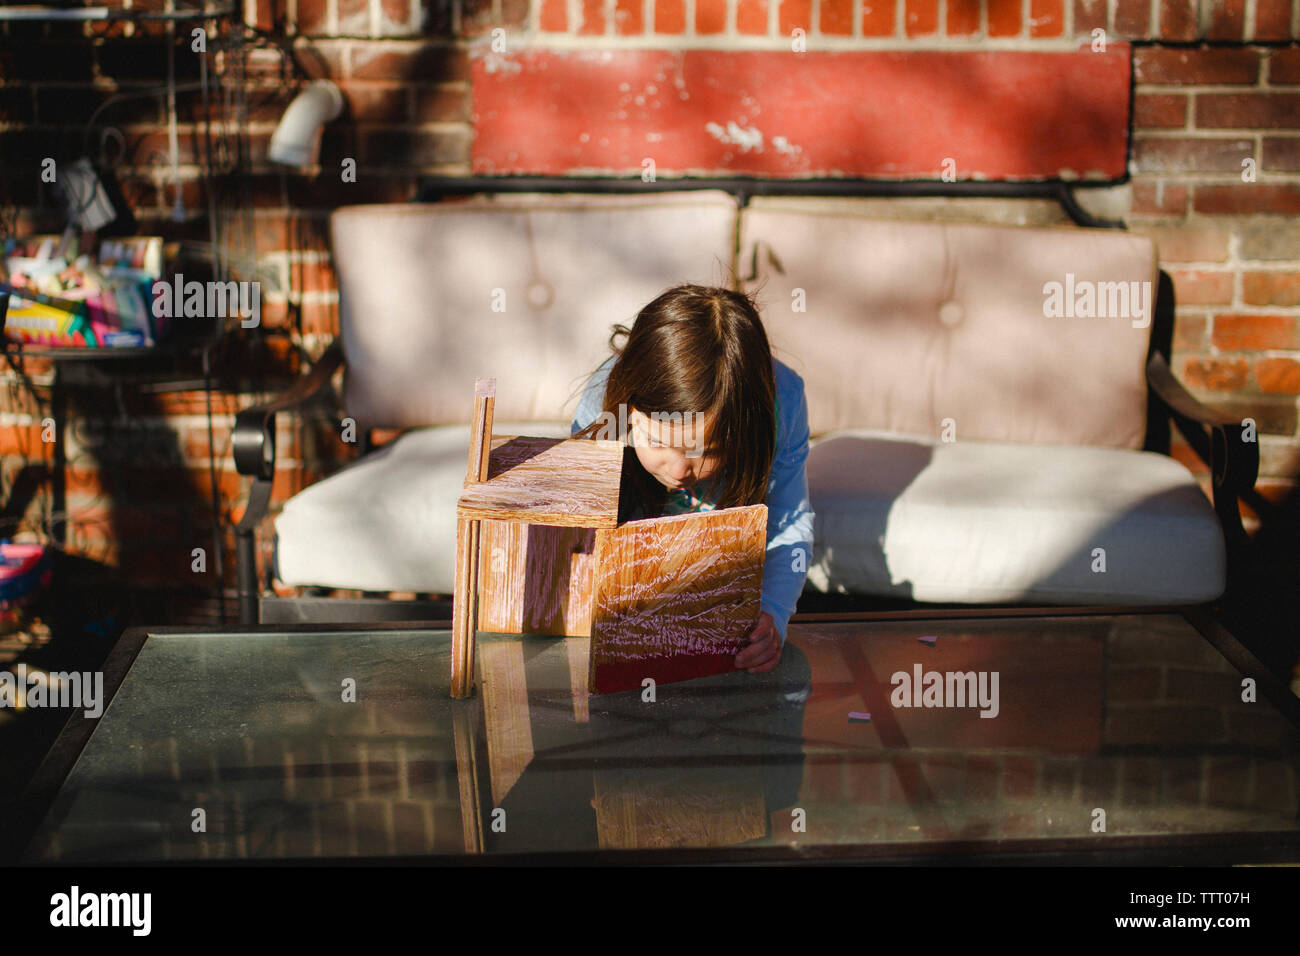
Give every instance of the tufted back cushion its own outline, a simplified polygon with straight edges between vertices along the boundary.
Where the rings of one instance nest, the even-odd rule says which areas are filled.
[[[346,406],[361,427],[414,427],[467,422],[472,415],[474,379],[480,375],[498,378],[495,418],[522,422],[565,420],[589,374],[610,354],[607,343],[614,323],[631,324],[640,308],[671,286],[686,281],[725,285],[733,264],[736,200],[723,191],[704,190],[627,196],[585,194],[496,196],[431,204],[381,204],[340,208],[330,218],[340,300],[340,321],[346,359]]]
[[[1145,364],[1157,277],[1156,249],[1150,239],[1110,230],[881,221],[826,210],[824,202],[755,197],[742,215],[740,261],[743,274],[758,262],[749,287],[761,287],[760,304],[775,354],[805,378],[812,434],[857,427],[942,438],[946,418],[956,438],[1140,448],[1144,440],[1146,406]],[[1087,283],[1129,283],[1122,292],[1150,293],[1144,316],[1130,302],[1124,314],[1104,316],[1094,294],[1092,316],[1048,316],[1046,283],[1060,283],[1062,311],[1067,297],[1086,310]],[[1119,287],[1093,285],[1108,310],[1124,305]]]

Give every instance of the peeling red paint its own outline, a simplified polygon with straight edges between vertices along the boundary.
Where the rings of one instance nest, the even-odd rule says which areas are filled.
[[[660,50],[540,51],[477,57],[472,64],[475,134],[472,160],[474,173],[563,175],[579,171],[641,172],[643,159],[653,158],[658,176],[735,173],[780,176],[940,177],[946,158],[954,160],[957,179],[1053,179],[1068,169],[1093,178],[1122,179],[1127,151],[1130,57],[1126,44],[1112,44],[1105,53],[1001,51],[986,52],[882,51],[827,52]]]

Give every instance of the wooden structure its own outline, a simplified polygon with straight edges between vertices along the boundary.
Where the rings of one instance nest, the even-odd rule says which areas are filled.
[[[758,505],[619,523],[619,500],[625,455],[635,454],[619,441],[492,436],[495,380],[479,379],[475,387],[475,407],[465,485],[458,502],[456,588],[454,593],[451,696],[462,699],[472,695],[477,631],[592,638],[588,679],[593,694],[641,687],[646,677],[664,683],[728,671],[758,618],[766,540],[766,505]]]

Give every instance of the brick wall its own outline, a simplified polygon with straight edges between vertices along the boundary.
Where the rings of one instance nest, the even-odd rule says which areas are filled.
[[[337,329],[337,300],[327,244],[327,213],[341,203],[407,200],[422,174],[464,175],[483,168],[480,153],[494,127],[476,106],[476,67],[499,27],[511,51],[789,51],[793,32],[802,30],[810,55],[856,51],[914,56],[943,51],[985,52],[995,66],[1027,53],[1072,54],[1103,30],[1111,53],[1132,42],[1133,121],[1128,184],[1107,191],[1107,209],[1127,216],[1133,229],[1155,236],[1178,291],[1175,369],[1200,396],[1260,425],[1263,497],[1278,503],[1293,491],[1300,468],[1300,218],[1300,4],[1293,0],[820,0],[495,0],[489,3],[400,0],[247,0],[241,5],[251,33],[239,54],[218,53],[212,67],[225,77],[238,67],[249,102],[245,131],[252,163],[223,185],[257,256],[283,283],[262,312],[272,359],[252,375],[244,350],[227,357],[219,370],[232,397],[217,403],[215,463],[224,512],[238,514],[246,488],[233,470],[228,437],[235,409],[258,398],[303,357],[318,354]],[[119,25],[9,25],[0,44],[0,187],[5,227],[20,234],[57,229],[60,223],[34,169],[44,154],[76,157],[83,123],[111,94],[160,84],[165,77],[166,27]],[[137,399],[136,419],[155,439],[137,438],[167,460],[163,479],[104,478],[104,457],[84,454],[69,487],[75,547],[94,557],[128,563],[138,580],[190,582],[189,547],[208,535],[209,460],[200,393],[182,392]],[[199,101],[189,91],[179,95],[184,222],[170,221],[174,192],[157,157],[167,142],[162,103],[148,97],[114,105],[111,122],[125,134],[119,173],[144,230],[203,240]],[[327,76],[343,88],[348,113],[325,132],[319,171],[284,176],[264,160],[269,138],[297,82]],[[286,420],[277,501],[351,453],[313,425]],[[32,454],[31,433],[43,413],[11,388],[5,397],[0,442],[7,481]],[[1017,203],[972,204],[970,215],[1006,220]],[[870,102],[874,77],[855,74],[844,83]],[[344,156],[357,159],[358,181],[344,184],[335,172]],[[933,203],[897,203],[889,215],[933,214]],[[178,81],[196,79],[195,58],[177,57]],[[1036,80],[1015,87],[1026,111],[1035,105]],[[86,392],[82,407],[103,407],[102,392]],[[1185,445],[1174,452],[1205,476]],[[159,557],[160,526],[173,545]],[[49,370],[28,366],[38,386]],[[934,170],[908,168],[907,175],[938,176]],[[1014,115],[1005,128],[1023,135]],[[39,501],[27,517],[39,524]]]

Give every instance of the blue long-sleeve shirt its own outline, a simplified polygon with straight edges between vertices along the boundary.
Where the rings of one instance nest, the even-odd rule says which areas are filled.
[[[761,608],[772,616],[784,643],[789,621],[803,587],[812,551],[814,513],[810,505],[805,471],[810,440],[803,378],[782,363],[773,359],[777,404],[777,439],[766,499],[768,509],[767,540]],[[602,410],[605,386],[613,360],[612,356],[588,380],[576,410],[570,431],[574,434],[596,421]]]

